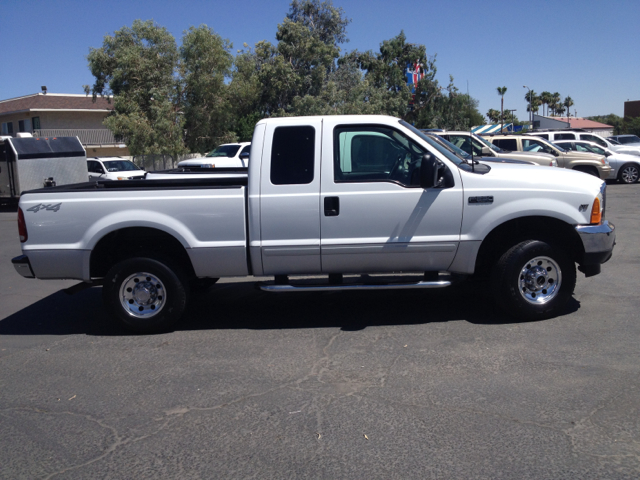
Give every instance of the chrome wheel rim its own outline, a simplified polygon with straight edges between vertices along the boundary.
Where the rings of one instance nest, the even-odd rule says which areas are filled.
[[[621,174],[622,178],[625,183],[634,183],[638,180],[639,174],[638,169],[634,167],[627,167],[622,170]]]
[[[541,305],[549,302],[556,296],[560,289],[562,278],[560,269],[557,263],[551,258],[544,256],[537,256],[526,262],[520,272],[519,281],[520,292],[523,298],[529,303],[536,305]]]
[[[121,285],[119,296],[121,304],[124,310],[130,315],[137,318],[149,318],[158,314],[162,309],[166,303],[166,293],[164,285],[160,279],[156,276],[147,272],[138,272],[127,277]]]

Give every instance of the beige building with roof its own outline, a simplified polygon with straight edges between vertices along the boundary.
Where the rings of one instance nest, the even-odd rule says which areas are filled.
[[[605,137],[613,135],[613,126],[580,117],[552,117],[542,116],[534,114],[534,125],[535,129],[551,129],[578,128]]]
[[[66,136],[77,136],[87,151],[87,156],[130,156],[129,151],[124,142],[118,139],[103,125],[103,121],[113,109],[113,104],[106,98],[97,97],[94,103],[92,96],[80,94],[60,94],[49,93],[43,92],[0,101],[0,135],[15,136],[21,132],[30,133],[34,136],[41,137]]]

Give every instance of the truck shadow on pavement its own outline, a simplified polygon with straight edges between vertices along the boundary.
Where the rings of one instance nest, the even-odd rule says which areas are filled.
[[[268,293],[257,290],[252,282],[218,283],[205,292],[192,295],[190,304],[182,320],[175,326],[174,331],[225,329],[258,329],[340,328],[345,331],[356,331],[375,326],[424,324],[437,322],[462,321],[482,325],[495,325],[519,323],[517,319],[506,315],[493,304],[487,289],[478,288],[477,284],[465,283],[440,290],[405,290],[366,292],[320,292]],[[82,334],[100,336],[134,335],[109,318],[102,307],[101,288],[91,288],[71,296],[59,291],[0,321],[0,335],[59,335]],[[572,298],[562,315],[573,313],[580,308],[580,303]]]

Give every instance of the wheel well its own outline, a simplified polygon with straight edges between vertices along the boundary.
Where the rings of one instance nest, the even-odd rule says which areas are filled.
[[[599,173],[597,168],[593,166],[588,166],[580,165],[573,168],[574,170],[593,175],[598,176],[599,176]]]
[[[90,274],[92,278],[100,278],[105,276],[107,272],[115,263],[126,258],[136,256],[152,257],[169,260],[172,264],[181,266],[189,277],[196,276],[191,261],[185,249],[179,241],[171,235],[158,229],[143,227],[134,227],[121,229],[110,233],[103,237],[92,250],[90,264]]]
[[[475,269],[475,273],[489,272],[492,267],[509,248],[525,240],[540,240],[561,249],[575,262],[579,262],[584,253],[584,248],[579,236],[573,227],[565,222],[551,217],[524,217],[505,222],[494,229],[486,236],[482,243],[477,256]]]

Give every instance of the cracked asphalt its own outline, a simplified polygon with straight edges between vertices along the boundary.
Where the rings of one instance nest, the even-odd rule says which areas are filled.
[[[131,335],[113,324],[103,311],[99,287],[68,296],[61,290],[77,282],[28,280],[15,273],[9,259],[20,254],[14,210],[0,212],[0,479],[274,478],[575,479],[636,479],[640,477],[640,412],[639,231],[640,185],[610,185],[607,217],[617,225],[617,245],[601,275],[586,279],[579,273],[575,296],[564,315],[545,321],[517,323],[498,312],[488,300],[488,286],[470,283],[439,291],[410,291],[271,294],[260,292],[244,279],[228,279],[193,299],[184,322],[169,334],[147,336]]]

